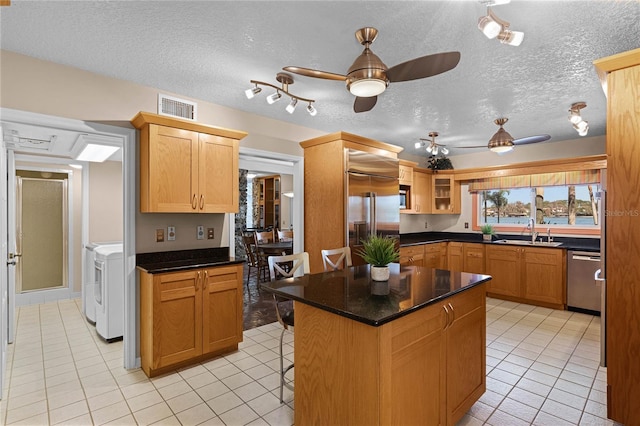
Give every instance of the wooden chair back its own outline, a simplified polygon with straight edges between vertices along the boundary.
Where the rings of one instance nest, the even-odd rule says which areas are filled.
[[[255,235],[255,240],[256,244],[262,243],[273,242],[274,242],[274,235],[273,231],[266,231],[260,232],[256,231],[254,235]]]
[[[293,241],[293,230],[277,230],[278,241],[283,242],[288,242]]]
[[[350,247],[346,246],[341,248],[333,249],[321,250],[321,253],[324,267],[324,271],[333,271],[346,268],[352,266],[351,252]]]

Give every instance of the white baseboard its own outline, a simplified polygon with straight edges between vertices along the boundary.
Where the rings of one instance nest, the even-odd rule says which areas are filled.
[[[80,292],[73,292],[67,288],[63,288],[61,289],[56,289],[35,291],[16,294],[15,299],[15,304],[17,307],[52,302],[60,300],[64,300],[78,298],[82,296]]]

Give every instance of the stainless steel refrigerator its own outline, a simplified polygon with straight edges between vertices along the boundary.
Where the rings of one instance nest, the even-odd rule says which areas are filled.
[[[346,190],[347,198],[346,202],[347,240],[352,252],[352,259],[354,266],[365,263],[357,253],[362,246],[362,241],[371,235],[381,235],[395,238],[399,247],[399,167],[398,160],[378,155],[349,149],[347,157],[346,174]]]
[[[601,293],[601,355],[600,366],[607,367],[607,355],[606,351],[607,331],[607,316],[606,309],[607,303],[606,295],[607,291],[606,270],[606,237],[607,215],[606,197],[607,189],[607,177],[606,168],[601,171],[601,190],[597,195],[599,199],[600,219],[601,228],[600,237],[600,260],[601,258],[600,268],[595,272],[594,277],[596,282],[596,286],[600,287]]]

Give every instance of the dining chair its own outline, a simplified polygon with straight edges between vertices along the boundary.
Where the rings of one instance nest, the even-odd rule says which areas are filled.
[[[242,239],[244,248],[247,256],[247,263],[248,267],[246,283],[247,291],[250,292],[249,280],[253,268],[256,270],[256,278],[258,291],[260,288],[260,281],[266,281],[268,268],[268,264],[266,258],[259,253],[255,243],[255,239],[253,235],[243,235]]]
[[[273,294],[277,318],[279,322],[283,327],[280,337],[280,347],[279,351],[280,359],[280,402],[284,404],[283,395],[283,390],[284,386],[293,391],[293,386],[285,381],[285,375],[295,365],[292,363],[285,368],[284,366],[283,343],[284,334],[290,327],[294,327],[294,312],[291,300]],[[270,276],[272,281],[277,279],[293,277],[299,269],[304,274],[310,274],[309,257],[308,252],[297,253],[297,254],[278,256],[269,256],[268,261]]]
[[[321,253],[324,267],[324,271],[333,271],[346,268],[352,266],[351,251],[349,246],[339,248],[322,250],[321,249]]]
[[[277,230],[278,241],[284,242],[288,242],[293,241],[293,230]]]
[[[255,235],[256,244],[264,243],[269,242],[274,242],[274,232],[272,231],[255,231],[254,235]]]

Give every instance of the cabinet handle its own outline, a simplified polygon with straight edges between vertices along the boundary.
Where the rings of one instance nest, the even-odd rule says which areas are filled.
[[[448,310],[446,305],[444,305],[442,306],[445,312],[445,317],[446,321],[445,322],[445,326],[442,328],[445,329],[448,327],[449,323],[449,310]]]
[[[201,273],[199,270],[197,273],[197,278],[195,284],[195,290],[197,291],[199,287],[199,283],[201,278]]]
[[[448,305],[451,311],[451,320],[449,324],[449,327],[455,320],[455,315],[454,308],[451,303],[448,303]]]
[[[195,193],[194,192],[192,199],[192,204],[191,202],[192,208],[193,209],[195,210],[197,206],[197,197]]]
[[[201,194],[200,199],[200,210],[202,210],[204,206],[204,196],[205,195]]]
[[[205,291],[207,285],[208,277],[208,271],[204,271],[204,276],[202,286],[202,290]]]

